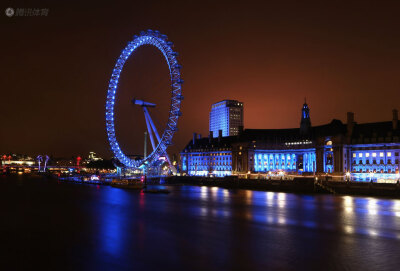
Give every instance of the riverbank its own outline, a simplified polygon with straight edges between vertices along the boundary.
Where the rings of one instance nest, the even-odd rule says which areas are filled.
[[[285,192],[291,193],[314,194],[327,194],[350,195],[371,196],[395,198],[400,198],[400,184],[396,183],[376,183],[366,182],[326,180],[316,180],[313,176],[305,177],[295,177],[291,180],[269,179],[271,180],[261,179],[242,179],[235,176],[231,176],[223,178],[180,176],[172,176],[161,178],[147,178],[146,183],[150,185],[156,185],[160,184],[165,185],[188,185],[218,187],[229,189],[240,189],[260,191]],[[50,177],[61,181],[85,184],[106,185],[111,185],[111,179],[87,180],[76,177],[63,178],[52,176]]]

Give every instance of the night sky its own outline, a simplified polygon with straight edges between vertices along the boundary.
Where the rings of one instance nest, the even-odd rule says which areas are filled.
[[[34,2],[3,1],[1,19],[1,44],[0,153],[51,154],[58,156],[86,155],[91,150],[103,156],[111,157],[105,130],[105,101],[109,78],[118,56],[132,36],[145,29],[157,29],[174,42],[182,69],[184,101],[182,105],[182,112],[171,153],[178,153],[190,139],[194,131],[206,136],[208,132],[208,116],[211,104],[224,99],[236,99],[244,102],[245,128],[286,128],[299,127],[301,107],[305,96],[311,109],[312,125],[326,124],[335,118],[345,122],[346,112],[353,111],[357,122],[391,121],[393,107],[400,109],[400,1],[258,1],[139,1],[92,1],[64,1]],[[134,96],[158,104],[151,112],[161,130],[166,120],[169,102],[169,77],[167,65],[159,52],[154,47],[141,47],[128,61],[122,73],[117,99],[117,137],[126,153],[142,153],[144,118],[140,108],[136,108],[129,102]],[[21,8],[49,8],[48,17],[6,17],[4,11],[6,7]]]

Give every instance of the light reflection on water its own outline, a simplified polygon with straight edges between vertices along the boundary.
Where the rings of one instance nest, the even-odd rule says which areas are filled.
[[[400,217],[400,200],[355,197],[349,196],[314,195],[300,195],[284,193],[243,190],[232,191],[222,188],[201,186],[185,190],[183,195],[195,200],[200,194],[200,199],[207,204],[200,207],[200,214],[205,217],[229,219],[243,218],[249,222],[258,223],[267,226],[279,226],[283,227],[293,226],[311,229],[319,229],[343,233],[349,235],[366,235],[372,237],[379,237],[400,239],[400,233],[397,232],[397,228],[400,224],[398,217]],[[233,203],[240,201],[245,203],[242,213],[237,212]],[[324,213],[328,210],[335,211],[335,221],[329,221]],[[377,218],[386,219],[381,221]]]
[[[84,270],[287,270],[307,269],[314,270],[397,270],[399,265],[398,250],[400,239],[400,200],[363,197],[320,195],[307,195],[258,191],[232,190],[215,187],[179,186],[166,186],[171,194],[148,194],[137,191],[101,186],[58,184],[53,188],[49,185],[34,185],[29,179],[27,191],[21,192],[25,185],[15,188],[16,193],[3,192],[3,198],[8,204],[1,205],[3,217],[2,228],[12,233],[2,235],[2,245],[15,249],[28,247],[36,248],[43,239],[43,249],[36,252],[33,248],[24,254],[40,259],[46,250],[46,258],[58,262],[89,263]],[[32,213],[32,217],[21,220],[8,209],[22,201],[25,215]],[[14,236],[26,235],[23,245],[15,242]],[[24,201],[29,192],[39,196],[30,198],[29,205]],[[80,266],[72,265],[70,270],[83,270]],[[62,247],[59,252],[47,248]],[[33,221],[30,227],[26,227],[26,221]],[[0,191],[7,191],[4,185]],[[19,229],[14,233],[10,229]],[[44,219],[50,215],[51,220]]]
[[[101,220],[99,224],[103,238],[99,240],[101,240],[104,251],[112,255],[116,255],[120,254],[123,247],[122,243],[124,239],[123,225],[124,217],[118,210],[120,208],[114,208],[117,206],[123,206],[129,203],[130,198],[128,193],[124,190],[120,189],[110,189],[108,193],[104,193],[103,199],[107,204],[98,206],[102,209],[99,210]]]

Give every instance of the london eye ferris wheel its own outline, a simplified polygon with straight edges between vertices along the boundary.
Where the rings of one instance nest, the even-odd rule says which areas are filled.
[[[173,43],[167,40],[167,36],[159,33],[159,31],[148,30],[141,32],[133,38],[123,50],[116,63],[111,76],[109,83],[106,101],[106,127],[109,144],[114,155],[125,167],[135,169],[147,165],[151,165],[159,161],[160,157],[166,157],[168,162],[170,163],[167,152],[168,146],[172,144],[172,139],[174,134],[177,130],[178,119],[182,114],[180,110],[182,99],[183,101],[182,88],[183,81],[180,72],[181,67],[177,60],[178,53],[172,49]],[[125,63],[131,54],[142,45],[151,45],[160,50],[168,64],[170,74],[171,94],[171,99],[167,122],[163,132],[159,134],[151,118],[148,108],[155,107],[155,104],[145,101],[133,99],[132,103],[142,107],[148,132],[153,150],[148,156],[144,156],[143,159],[136,160],[129,157],[122,151],[116,137],[114,117],[115,101],[117,93],[119,78]]]

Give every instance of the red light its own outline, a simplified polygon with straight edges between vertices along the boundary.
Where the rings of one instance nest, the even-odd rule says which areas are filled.
[[[80,162],[82,158],[79,156],[76,158],[77,162],[77,166],[79,167],[80,166]]]

